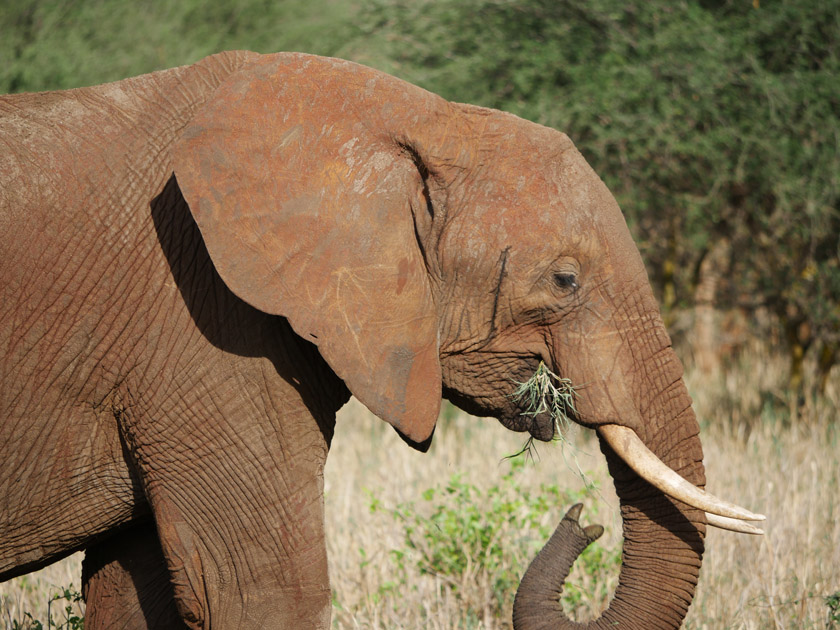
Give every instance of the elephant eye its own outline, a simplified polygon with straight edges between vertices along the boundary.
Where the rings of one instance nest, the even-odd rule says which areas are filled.
[[[555,285],[564,289],[576,290],[579,286],[577,280],[577,276],[572,273],[555,273],[553,277]]]

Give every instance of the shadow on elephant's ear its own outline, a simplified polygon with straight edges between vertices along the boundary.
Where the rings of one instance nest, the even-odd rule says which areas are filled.
[[[414,449],[422,453],[427,453],[434,438],[435,428],[432,428],[431,434],[424,440],[420,442],[416,442],[406,435],[401,432],[400,430],[395,428],[395,430],[399,436],[403,441]]]
[[[316,346],[294,333],[286,318],[262,312],[235,295],[221,278],[210,257],[201,234],[173,173],[160,193],[150,203],[150,211],[161,250],[169,266],[173,279],[198,330],[213,345],[229,353],[249,357],[264,356],[272,362],[280,377],[297,389],[310,410],[317,410],[325,404],[322,388],[327,387],[343,402],[349,399],[351,393],[322,358]],[[313,389],[312,383],[320,383],[320,390]],[[328,427],[330,438],[333,427]]]

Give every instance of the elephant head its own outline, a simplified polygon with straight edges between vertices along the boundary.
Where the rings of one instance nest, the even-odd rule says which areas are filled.
[[[325,360],[359,400],[419,449],[429,446],[442,395],[472,414],[497,417],[507,427],[547,441],[555,432],[550,414],[528,415],[512,393],[542,363],[577,386],[576,421],[598,431],[621,502],[625,545],[619,586],[612,604],[596,624],[614,627],[677,628],[691,601],[700,567],[707,510],[738,519],[756,516],[706,495],[698,426],[640,256],[613,196],[564,134],[498,111],[453,103],[387,75],[348,62],[295,54],[261,57],[225,81],[184,132],[174,152],[176,177],[220,276],[239,297],[263,311],[284,316],[299,335],[317,345]]]

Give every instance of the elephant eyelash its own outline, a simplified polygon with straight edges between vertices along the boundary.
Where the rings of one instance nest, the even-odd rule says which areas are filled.
[[[573,291],[577,290],[579,286],[576,275],[572,273],[554,273],[553,278],[554,284],[558,287],[564,289],[568,289]]]

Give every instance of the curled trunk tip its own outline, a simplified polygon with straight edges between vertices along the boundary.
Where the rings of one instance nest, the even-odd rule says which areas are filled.
[[[579,520],[583,505],[579,503],[570,508],[547,543],[530,564],[521,581],[515,597],[513,609],[513,625],[516,630],[535,630],[556,628],[556,615],[563,612],[559,602],[565,581],[575,561],[587,546],[603,534],[604,528],[597,524],[581,527]]]

